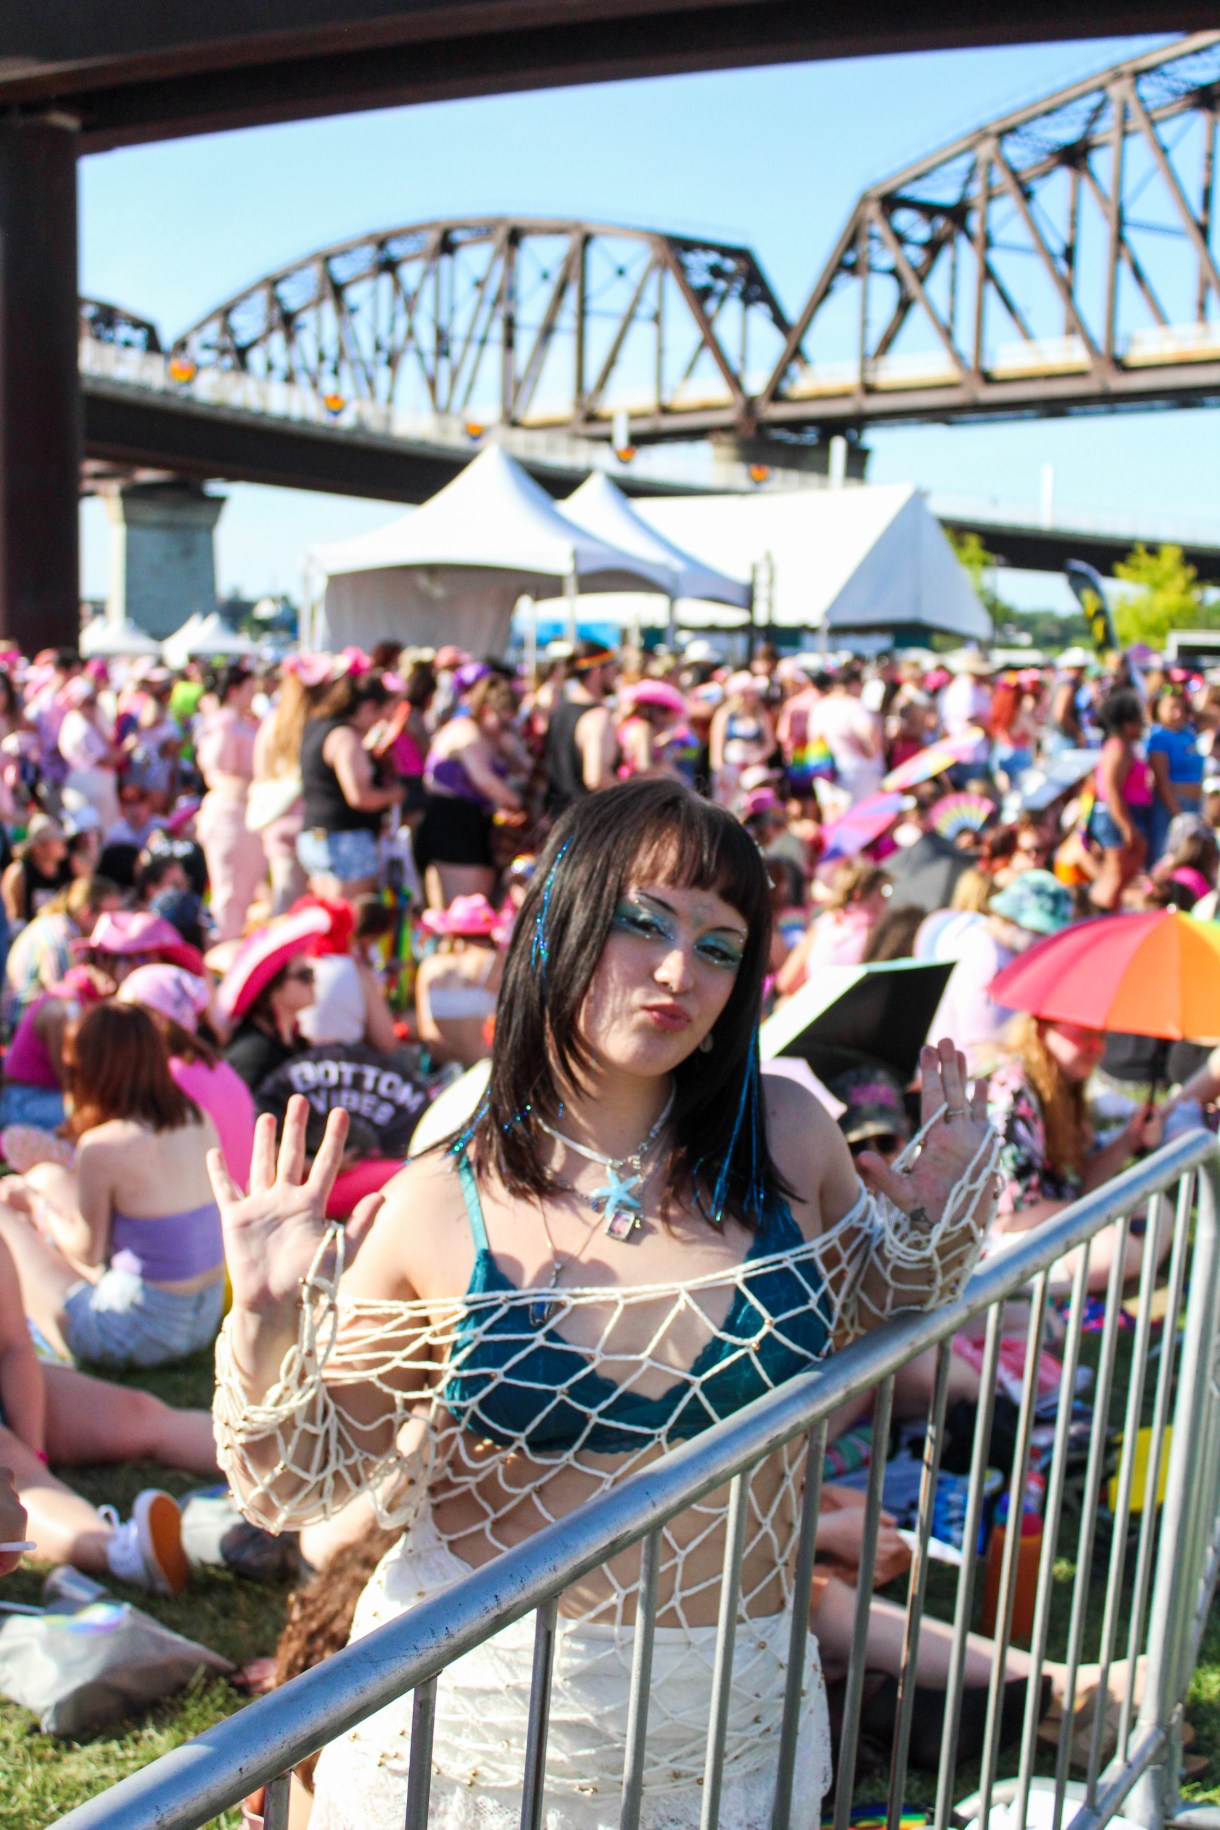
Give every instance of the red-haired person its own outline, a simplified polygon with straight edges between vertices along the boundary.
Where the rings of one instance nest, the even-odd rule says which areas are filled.
[[[108,1002],[87,1011],[68,1031],[64,1052],[73,1111],[68,1125],[78,1147],[75,1169],[46,1162],[4,1184],[0,1213],[0,1233],[16,1263],[24,1310],[54,1347],[71,1357],[103,1365],[150,1366],[175,1361],[212,1343],[224,1308],[224,1259],[219,1217],[207,1174],[207,1151],[219,1147],[215,1124],[174,1084],[165,1042],[149,1014],[138,1006]]]

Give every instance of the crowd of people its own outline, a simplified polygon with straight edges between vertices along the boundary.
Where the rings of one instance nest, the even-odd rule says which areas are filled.
[[[1131,1039],[1012,1012],[991,994],[996,974],[1039,939],[1101,912],[1176,908],[1214,919],[1220,863],[1220,684],[1185,670],[1065,651],[1051,665],[1001,666],[977,651],[834,660],[757,645],[742,663],[701,638],[671,652],[555,642],[531,673],[454,648],[298,655],[276,668],[87,664],[68,650],[5,659],[0,676],[0,952],[4,975],[0,1150],[0,1538],[23,1507],[40,1556],[166,1593],[189,1580],[176,1503],[149,1488],[126,1521],[88,1504],[59,1476],[74,1463],[146,1458],[215,1479],[219,1463],[246,1515],[266,1531],[298,1533],[302,1564],[323,1573],[334,1649],[334,1593],[350,1590],[358,1634],[431,1593],[901,1308],[940,1304],[977,1259],[1107,1179],[1220,1092],[1220,1059],[1170,1061],[1180,1090],[1157,1108],[1136,1086],[1172,1077]],[[790,1570],[802,1468],[777,1455],[752,1486],[741,1604],[755,1631],[730,1706],[722,1822],[767,1822],[791,1608],[813,1606],[794,1823],[815,1824],[831,1766],[822,1674],[847,1660],[859,1525],[850,1487],[827,1487],[814,1597],[794,1597]],[[712,1503],[665,1529],[645,1822],[695,1825],[725,1522]],[[599,1827],[616,1797],[634,1630],[630,1558],[564,1598],[547,1770],[567,1825]],[[836,968],[902,959],[948,968],[915,1081],[876,1045],[818,1094],[759,1061],[758,1024]],[[449,1826],[512,1823],[532,1643],[514,1630],[456,1664],[437,1718],[433,1794]],[[329,1749],[317,1770],[313,1830],[401,1822],[411,1725],[405,1704]],[[160,1366],[212,1347],[220,1330],[215,1414],[173,1411],[131,1384],[92,1391],[99,1372]],[[902,1637],[878,1600],[869,1654],[879,1673],[896,1673]],[[978,1353],[960,1341],[950,1381],[954,1403],[978,1402]],[[899,1414],[927,1411],[926,1368],[899,1381]],[[932,1629],[921,1643],[921,1681],[943,1681],[945,1650]],[[972,1641],[966,1684],[985,1686],[992,1649]],[[887,1524],[879,1571],[896,1574],[906,1553]],[[1169,1244],[1138,1236],[1131,1263]]]

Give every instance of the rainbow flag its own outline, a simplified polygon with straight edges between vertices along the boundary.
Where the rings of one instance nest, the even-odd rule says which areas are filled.
[[[832,753],[823,739],[814,736],[793,749],[791,760],[786,767],[789,784],[794,792],[801,792],[817,780],[833,781],[836,771]]]

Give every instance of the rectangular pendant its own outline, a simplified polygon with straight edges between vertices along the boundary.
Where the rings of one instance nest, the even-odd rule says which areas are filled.
[[[639,1225],[639,1216],[628,1211],[615,1211],[606,1223],[605,1231],[612,1238],[622,1241],[630,1240]]]

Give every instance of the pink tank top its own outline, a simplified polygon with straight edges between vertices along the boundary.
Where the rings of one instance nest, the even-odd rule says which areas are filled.
[[[1153,778],[1150,766],[1140,753],[1136,751],[1121,789],[1122,800],[1130,807],[1149,807],[1154,799]],[[1103,794],[1101,763],[1099,763],[1094,775],[1096,790],[1100,798]]]
[[[23,1015],[8,1049],[4,1064],[4,1079],[12,1083],[54,1090],[59,1088],[46,1046],[35,1030],[35,1016],[54,994],[47,992],[34,999]]]

